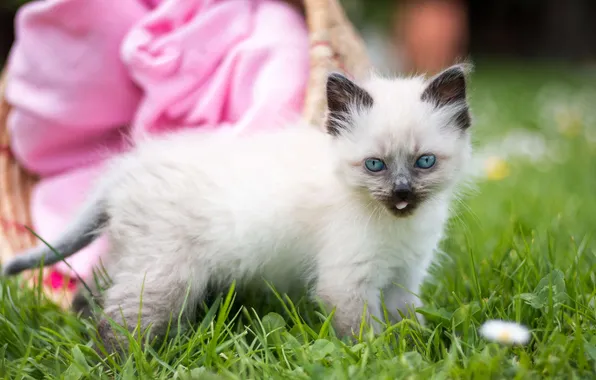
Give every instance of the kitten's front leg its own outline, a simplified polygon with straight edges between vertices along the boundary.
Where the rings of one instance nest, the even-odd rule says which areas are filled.
[[[374,316],[382,320],[379,294],[380,295],[379,289],[375,289],[370,287],[365,279],[355,273],[349,267],[328,269],[320,268],[316,288],[316,294],[326,305],[330,309],[336,307],[333,323],[336,330],[339,336],[350,336],[359,332],[365,305],[367,311],[366,316],[367,322],[371,323],[375,332],[379,332],[381,328],[380,324],[370,317]]]
[[[383,298],[386,309],[393,323],[396,323],[402,320],[402,318],[399,312],[403,313],[407,317],[410,313],[414,312],[415,308],[422,306],[422,302],[419,297],[414,294],[412,290],[405,288],[399,283],[392,283],[383,289]],[[418,314],[417,315],[418,320],[422,323],[424,323],[424,319],[422,315]],[[418,286],[414,291],[418,292]]]

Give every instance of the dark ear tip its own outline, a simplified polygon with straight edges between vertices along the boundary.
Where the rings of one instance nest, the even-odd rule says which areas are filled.
[[[445,70],[446,72],[450,72],[453,74],[451,75],[459,76],[464,77],[462,78],[467,79],[472,72],[473,72],[474,68],[473,64],[469,62],[461,62],[463,63],[458,63],[453,65]]]
[[[327,82],[330,83],[344,82],[344,81],[348,80],[347,77],[342,74],[338,72],[333,72],[328,75]]]
[[[426,88],[421,97],[422,100],[430,100],[438,106],[444,106],[456,102],[465,101],[466,97],[467,77],[472,68],[470,64],[464,63],[458,63],[447,68],[434,76],[429,80]]]

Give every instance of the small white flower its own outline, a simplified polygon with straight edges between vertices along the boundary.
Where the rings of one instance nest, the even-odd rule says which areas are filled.
[[[524,345],[530,340],[530,332],[526,327],[517,323],[498,320],[491,320],[486,322],[481,326],[480,333],[483,336],[488,340],[505,344],[519,344]]]

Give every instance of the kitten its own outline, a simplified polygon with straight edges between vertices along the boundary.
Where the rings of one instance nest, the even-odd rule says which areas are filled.
[[[140,141],[132,151],[116,159],[80,214],[52,246],[68,257],[106,231],[111,242],[109,273],[113,284],[107,289],[103,302],[106,315],[132,329],[140,318],[142,329],[151,325],[153,334],[163,334],[171,317],[182,312],[190,318],[209,286],[228,286],[234,279],[241,286],[264,277],[282,292],[295,283],[312,284],[313,295],[335,308],[334,325],[338,333],[344,336],[358,329],[365,304],[369,315],[382,319],[380,293],[394,322],[407,307],[421,305],[416,295],[442,235],[449,213],[449,202],[471,156],[470,118],[466,96],[466,65],[455,65],[428,80],[422,77],[385,79],[374,76],[360,85],[339,74],[330,74],[327,84],[328,115],[325,134],[306,124],[278,130],[239,135],[229,131],[204,132],[184,131]],[[6,264],[4,274],[13,274],[40,264],[43,256],[47,265],[62,259],[43,246]],[[117,338],[104,319],[100,324],[100,334],[107,343]]]

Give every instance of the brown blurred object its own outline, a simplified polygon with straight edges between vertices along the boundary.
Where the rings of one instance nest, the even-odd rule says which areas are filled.
[[[398,2],[395,11],[395,19],[393,31],[393,37],[396,43],[402,50],[401,54],[405,60],[405,71],[418,72],[436,72],[460,59],[465,58],[469,41],[468,16],[467,3],[463,0],[407,0]]]

